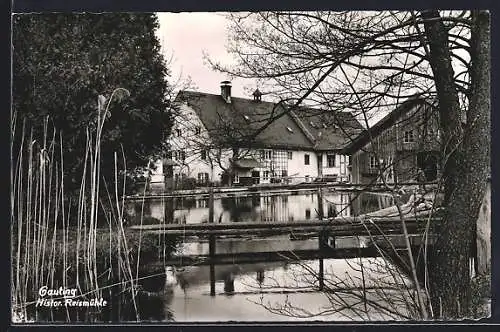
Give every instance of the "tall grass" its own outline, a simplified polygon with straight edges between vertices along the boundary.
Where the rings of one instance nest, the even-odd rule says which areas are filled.
[[[62,134],[55,129],[49,128],[49,118],[45,119],[42,138],[38,141],[34,138],[34,134],[23,121],[20,135],[16,135],[18,116],[14,113],[12,119],[12,141],[19,136],[15,153],[11,144],[11,157],[17,155],[17,160],[11,160],[11,184],[12,288],[12,313],[16,320],[38,320],[38,310],[32,310],[38,297],[38,291],[43,285],[55,289],[59,287],[78,289],[78,295],[84,298],[102,298],[104,290],[116,285],[121,293],[128,293],[135,311],[136,319],[140,319],[136,299],[138,273],[133,273],[134,258],[130,256],[130,240],[123,225],[125,180],[122,188],[118,188],[118,177],[126,171],[118,170],[117,156],[115,152],[114,186],[112,194],[108,192],[108,223],[107,232],[98,227],[99,207],[103,206],[102,197],[101,153],[102,135],[110,104],[117,93],[125,89],[116,89],[106,102],[101,96],[98,103],[97,127],[87,129],[84,163],[78,195],[73,202],[66,195],[64,184],[65,169],[64,158],[64,143]],[[66,307],[66,320],[72,319],[72,315]],[[51,315],[43,319],[56,319],[52,310]],[[137,267],[140,260],[137,253]]]

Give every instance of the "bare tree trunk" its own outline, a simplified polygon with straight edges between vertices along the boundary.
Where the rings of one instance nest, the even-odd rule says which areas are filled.
[[[458,94],[455,86],[454,73],[451,61],[451,56],[448,44],[448,32],[442,21],[438,11],[423,11],[421,17],[425,20],[424,24],[426,39],[429,46],[429,61],[433,71],[438,98],[440,126],[442,133],[442,150],[444,161],[443,170],[443,174],[445,186],[445,204],[449,202],[451,196],[459,181],[458,175],[461,158],[461,140],[463,135],[461,121],[462,118],[460,108]]]
[[[468,124],[465,134],[465,154],[472,157],[468,159],[468,173],[466,179],[469,185],[469,218],[471,223],[478,221],[476,234],[480,235],[484,233],[485,237],[477,240],[484,245],[486,252],[479,252],[481,261],[486,260],[485,266],[489,265],[488,258],[489,254],[488,250],[490,241],[488,229],[490,226],[488,182],[490,175],[490,132],[491,126],[490,114],[491,110],[490,73],[491,69],[490,46],[490,17],[488,11],[474,11],[473,15],[472,44],[471,57],[472,61],[471,80],[471,96],[470,105],[467,116]],[[486,200],[482,208],[487,210],[481,212],[482,199]],[[487,267],[480,272],[489,273]]]
[[[491,274],[491,190],[490,185],[488,182],[477,222],[477,236],[476,243],[477,247],[476,264],[478,274],[487,276]]]
[[[487,145],[484,138],[489,136],[489,46],[483,49],[489,41],[489,27],[489,18],[484,18],[482,14],[477,16],[471,38],[474,44],[472,54],[473,59],[472,90],[467,120],[468,120],[465,136],[462,132],[461,116],[456,88],[453,79],[453,73],[446,29],[437,11],[427,11],[422,13],[429,51],[431,66],[434,74],[439,103],[440,125],[442,132],[443,173],[445,188],[445,200],[446,212],[441,227],[437,228],[438,238],[429,272],[430,278],[432,303],[435,312],[440,313],[445,318],[456,318],[464,315],[470,302],[470,284],[469,259],[473,242],[476,221],[486,182],[489,163],[489,141]]]

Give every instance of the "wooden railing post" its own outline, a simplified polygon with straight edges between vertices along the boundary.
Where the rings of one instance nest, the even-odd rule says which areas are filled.
[[[319,271],[318,275],[319,283],[319,290],[323,290],[324,286],[324,260],[323,262],[325,238],[323,229],[318,233],[318,237],[319,263]],[[318,219],[322,222],[324,215],[323,202],[323,198],[322,189],[318,187]]]
[[[319,268],[318,277],[319,285],[319,289],[321,292],[324,288],[324,259],[323,259],[325,252],[325,244],[326,238],[324,229],[318,232],[318,240],[319,260]]]
[[[215,297],[215,266],[214,266],[216,246],[216,239],[214,234],[209,234],[209,242],[210,276],[210,295]],[[214,191],[212,186],[210,186],[209,191],[209,223],[214,223]]]
[[[210,186],[209,189],[209,203],[208,201],[209,209],[209,223],[213,223],[214,221],[214,190],[212,186]]]

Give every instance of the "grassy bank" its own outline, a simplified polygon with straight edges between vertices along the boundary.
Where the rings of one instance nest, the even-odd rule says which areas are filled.
[[[16,126],[17,119],[15,112],[12,119],[11,162],[11,254],[12,316],[17,320],[64,320],[89,321],[100,320],[100,309],[95,310],[96,315],[76,317],[66,310],[66,315],[54,315],[55,310],[43,309],[50,314],[39,319],[38,310],[32,310],[38,296],[38,290],[43,286],[53,289],[64,288],[76,288],[81,299],[104,297],[104,291],[110,298],[114,294],[127,295],[126,303],[135,314],[135,319],[140,321],[137,300],[141,280],[153,271],[143,271],[148,261],[166,258],[172,251],[172,246],[175,240],[127,231],[122,222],[125,218],[123,197],[126,188],[127,170],[117,168],[119,158],[126,165],[125,156],[114,152],[114,178],[103,181],[101,160],[101,138],[105,122],[109,115],[108,108],[117,88],[106,105],[99,104],[95,126],[87,127],[87,138],[82,155],[84,159],[83,169],[76,179],[80,190],[69,192],[65,186],[68,172],[75,176],[75,170],[68,170],[64,160],[64,142],[61,133],[49,127],[50,120],[46,118],[43,134],[38,138],[26,124]],[[19,135],[14,130],[22,126]]]
[[[70,289],[77,288],[78,297],[83,300],[103,297],[113,306],[127,307],[129,318],[134,310],[133,302],[141,297],[141,291],[160,291],[164,283],[164,270],[158,269],[152,270],[149,263],[156,262],[169,258],[176,246],[176,239],[154,234],[141,234],[136,231],[99,228],[96,235],[94,264],[89,267],[87,254],[88,244],[85,234],[78,234],[77,228],[69,228],[65,230],[50,231],[43,248],[33,239],[21,238],[22,247],[19,255],[13,255],[12,266],[20,268],[13,273],[22,277],[24,287],[19,288],[13,303],[13,311],[28,319],[55,321],[82,319],[82,310],[67,312],[53,308],[36,308],[36,302],[39,297],[38,291],[43,286],[53,289]],[[109,320],[122,314],[110,307],[97,310],[83,310],[92,315],[85,318],[92,320]],[[18,263],[18,257],[24,258],[37,252],[40,258],[31,261],[23,259]],[[13,240],[13,248],[17,248],[17,241]],[[38,262],[35,266],[32,262]]]

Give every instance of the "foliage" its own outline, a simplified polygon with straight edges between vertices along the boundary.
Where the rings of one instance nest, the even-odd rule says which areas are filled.
[[[96,128],[98,119],[98,102],[104,110],[108,103],[103,96],[109,99],[115,89],[122,88],[111,101],[101,140],[101,175],[109,182],[113,179],[112,174],[114,167],[114,152],[121,156],[123,151],[126,161],[127,171],[139,171],[147,166],[151,156],[160,154],[161,142],[170,129],[170,115],[167,97],[170,90],[166,80],[168,72],[160,52],[160,45],[155,35],[158,24],[156,16],[151,14],[109,13],[103,14],[30,14],[13,16],[13,107],[18,128],[26,120],[28,127],[33,127],[33,140],[42,141],[44,120],[48,116],[50,126],[62,133],[62,142],[64,146],[65,186],[70,191],[77,189],[80,184],[78,180],[83,168],[88,130],[92,132]],[[118,159],[118,168],[124,169],[123,157]],[[16,135],[14,140],[17,145],[20,139]]]

